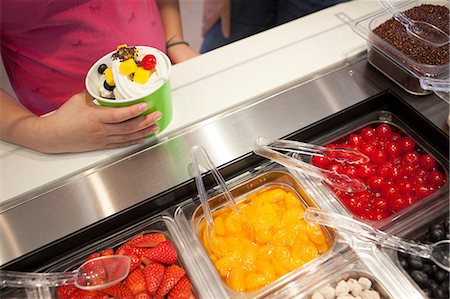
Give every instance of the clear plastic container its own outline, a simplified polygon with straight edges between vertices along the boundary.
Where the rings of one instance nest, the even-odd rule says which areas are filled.
[[[326,145],[332,143],[338,143],[346,137],[366,127],[376,127],[382,124],[389,124],[392,128],[401,133],[401,136],[410,136],[415,142],[415,149],[422,154],[427,153],[434,157],[438,169],[445,175],[446,179],[445,184],[427,196],[381,220],[373,220],[363,219],[361,220],[379,229],[389,226],[396,222],[400,221],[409,215],[416,213],[420,213],[434,205],[444,201],[448,201],[448,166],[445,157],[435,149],[398,117],[392,113],[387,111],[375,111],[360,118],[352,121],[336,129],[334,133],[330,135],[321,137],[317,144]],[[320,207],[346,215],[353,215],[359,218],[344,202],[343,196],[338,196],[328,185],[313,180],[301,174],[297,174],[311,196],[314,197]],[[355,193],[349,197],[355,196]]]
[[[199,235],[199,231],[204,219],[204,215],[202,209],[198,200],[181,205],[175,212],[175,219],[179,226],[184,228],[183,233],[185,239],[185,243],[191,244],[191,256],[198,257],[201,262],[199,265],[202,269],[197,271],[204,273],[204,279],[208,281],[211,292],[215,294],[212,298],[262,298],[268,296],[276,290],[281,288],[287,283],[293,279],[300,276],[306,271],[317,268],[321,263],[330,259],[331,254],[338,252],[348,245],[336,243],[333,229],[322,228],[329,240],[329,250],[294,270],[263,287],[255,291],[245,292],[238,292],[229,287],[221,277],[218,271],[208,255],[206,250],[202,243],[202,236]],[[244,201],[249,197],[266,188],[279,187],[279,186],[296,194],[304,206],[318,207],[313,199],[306,194],[301,185],[295,177],[283,168],[272,165],[265,169],[261,169],[255,173],[246,178],[241,178],[233,183],[229,182],[227,184],[238,203]],[[221,194],[213,194],[218,192],[214,190],[209,200],[213,213],[219,211],[227,205],[225,197]]]
[[[368,62],[408,92],[415,95],[423,95],[431,93],[431,90],[439,90],[448,92],[449,78],[449,64],[435,65],[424,64],[416,61],[373,32],[375,28],[392,18],[389,12],[383,9],[363,17],[353,22],[352,27],[353,30],[367,40],[368,46]],[[423,4],[427,4],[440,5],[448,7],[448,1],[430,0],[416,0],[397,3],[399,10],[404,11]],[[444,90],[440,89],[434,89],[438,86],[447,86]],[[435,82],[434,87],[430,84],[426,83],[431,80]]]
[[[173,219],[167,216],[160,215],[137,224],[115,234],[80,249],[53,263],[49,267],[46,272],[61,272],[74,270],[82,264],[92,253],[100,253],[107,249],[112,248],[115,250],[122,244],[138,235],[152,233],[163,233],[167,240],[171,241],[177,250],[178,258],[176,264],[184,269],[191,283],[193,291],[198,297],[201,293],[205,299],[209,295],[202,292],[203,288],[198,284],[201,283],[197,280],[198,274],[194,272],[195,267],[190,266],[193,262],[191,258],[187,253],[185,246],[181,241],[179,232],[175,224]],[[10,289],[4,293],[5,298],[58,298],[56,287],[35,288],[19,289]]]
[[[372,283],[370,289],[379,293],[380,297],[384,299],[393,298],[422,298],[423,294],[404,277],[394,264],[387,260],[385,256],[374,246],[367,243],[357,242],[352,244],[353,250],[348,250],[334,255],[332,259],[327,262],[322,264],[315,272],[311,273],[303,280],[295,280],[290,283],[284,288],[272,294],[269,298],[281,298],[285,299],[302,298],[312,298],[313,294],[328,285],[335,288],[338,283],[343,280],[353,279],[357,280],[362,277],[368,278]],[[330,298],[338,298],[336,296]]]
[[[324,254],[283,276],[276,281],[255,292],[242,293],[234,291],[225,284],[205,251],[197,232],[203,216],[199,200],[194,198],[168,210],[162,215],[139,223],[117,233],[74,252],[50,265],[48,272],[72,270],[82,264],[90,254],[102,251],[111,247],[115,248],[139,234],[159,232],[165,234],[166,238],[173,242],[179,255],[178,263],[186,270],[198,298],[284,298],[309,298],[315,290],[328,283],[333,284],[342,279],[368,277],[373,283],[373,288],[385,298],[424,298],[423,293],[395,264],[391,259],[374,245],[366,242],[362,242],[352,236],[339,233],[332,229],[324,228],[330,239],[331,245],[329,250]],[[274,163],[266,163],[227,182],[233,195],[238,199],[267,186],[280,185],[295,192],[305,206],[318,207],[321,200],[311,198],[294,174]],[[11,295],[7,298],[56,298],[56,288],[35,288],[31,290],[16,290],[15,296]],[[225,204],[225,200],[217,190],[208,190],[214,209],[220,209]]]
[[[196,272],[204,274],[202,280],[208,282],[210,298],[309,298],[313,292],[326,284],[338,283],[341,279],[367,277],[372,281],[374,289],[384,298],[423,298],[423,294],[418,287],[410,282],[387,256],[373,244],[361,241],[351,235],[340,233],[332,229],[326,228],[332,241],[332,245],[326,253],[294,270],[255,292],[238,292],[228,287],[216,269],[202,244],[201,238],[198,234],[199,225],[204,218],[198,199],[181,204],[175,211],[175,220],[183,232],[184,243],[190,244],[190,255],[198,261]],[[247,178],[240,177],[236,182],[227,182],[232,194],[238,199],[267,186],[283,184],[288,185],[299,193],[305,206],[316,207],[318,203],[304,192],[302,185],[297,182],[294,174],[288,173],[286,169],[270,164],[261,168]],[[214,210],[220,209],[227,201],[216,191],[212,190],[210,201]]]
[[[408,278],[412,284],[419,288],[430,298],[449,298],[449,273],[436,265],[430,260],[410,256],[409,254],[399,253],[395,251],[386,249],[384,251],[387,255],[400,270],[404,276]],[[426,243],[431,243],[446,239],[449,239],[449,229],[448,225],[449,217],[448,209],[436,209],[431,216],[411,219],[395,228],[396,235],[401,236],[408,239]],[[432,233],[433,227],[435,231]]]

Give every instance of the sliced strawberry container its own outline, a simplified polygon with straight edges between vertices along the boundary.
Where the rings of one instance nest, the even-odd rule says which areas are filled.
[[[420,133],[415,131],[394,114],[388,111],[376,111],[340,127],[332,134],[321,139],[320,144],[329,147],[339,147],[355,149],[366,155],[371,159],[368,163],[360,164],[344,165],[326,157],[315,157],[309,162],[318,167],[338,172],[360,181],[367,186],[367,190],[360,192],[344,192],[323,184],[328,191],[317,190],[317,183],[311,182],[309,190],[311,194],[320,195],[323,205],[341,213],[348,214],[371,223],[378,228],[390,225],[394,222],[415,213],[423,213],[421,211],[448,199],[448,160],[443,154],[435,149]]]
[[[197,298],[197,281],[194,282],[196,275],[187,264],[186,250],[180,241],[180,237],[172,218],[161,215],[149,220],[144,221],[102,240],[78,250],[65,258],[54,263],[47,272],[69,271],[75,269],[86,260],[100,256],[116,254],[129,256],[131,261],[129,275],[120,283],[107,288],[93,291],[78,290],[74,285],[59,286],[52,290],[54,298],[178,298]]]

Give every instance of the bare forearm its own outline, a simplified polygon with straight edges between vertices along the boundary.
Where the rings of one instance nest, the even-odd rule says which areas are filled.
[[[45,139],[49,137],[50,132],[42,132],[41,118],[33,114],[14,99],[7,93],[0,88],[0,139],[12,143],[41,151],[45,151]]]
[[[143,138],[159,129],[155,122],[162,117],[160,112],[154,112],[144,116],[139,116],[148,109],[148,105],[141,103],[130,106],[115,108],[98,106],[93,103],[91,98],[85,91],[71,97],[60,107],[52,113],[45,117],[38,117],[19,104],[5,92],[0,89],[0,139],[36,150],[45,153],[56,153],[79,152],[110,148],[124,147],[145,142]]]
[[[164,28],[165,32],[166,42],[168,42],[167,50],[167,54],[174,65],[175,64],[190,59],[199,55],[198,51],[193,49],[189,44],[185,42],[182,29],[181,12],[180,14],[179,4],[178,0],[158,0],[158,3],[162,21]]]
[[[181,15],[179,7],[179,0],[158,0],[158,4],[165,33],[166,41],[170,40],[173,42],[180,41],[184,40],[182,28]]]

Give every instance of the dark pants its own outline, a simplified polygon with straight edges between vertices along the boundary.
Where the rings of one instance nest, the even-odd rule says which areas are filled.
[[[204,53],[211,50],[276,26],[338,3],[344,2],[349,0],[231,0],[231,33],[229,38],[224,38],[221,32],[221,26],[220,21],[214,25],[210,31],[205,36],[201,46],[200,52]]]

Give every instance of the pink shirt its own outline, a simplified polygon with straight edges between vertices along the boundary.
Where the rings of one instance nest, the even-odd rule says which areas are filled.
[[[84,90],[84,77],[95,61],[121,44],[153,46],[165,52],[165,41],[164,32],[156,0],[1,0],[1,52],[5,68],[18,98],[22,104],[37,115],[41,115],[56,109],[72,96]]]

